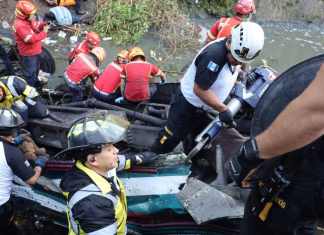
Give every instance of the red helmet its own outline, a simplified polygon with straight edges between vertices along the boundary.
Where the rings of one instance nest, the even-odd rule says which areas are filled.
[[[19,0],[16,5],[15,14],[18,18],[25,19],[29,17],[31,15],[36,13],[37,9],[37,7],[31,2],[27,0]]]
[[[97,33],[93,32],[88,32],[86,36],[85,40],[94,47],[98,47],[99,46],[101,41],[100,37]]]
[[[240,0],[233,6],[233,10],[236,14],[247,15],[248,15],[252,13],[255,13],[256,11],[255,5],[253,0]]]

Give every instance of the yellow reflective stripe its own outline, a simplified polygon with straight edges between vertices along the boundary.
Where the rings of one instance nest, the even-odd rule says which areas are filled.
[[[126,163],[124,169],[127,170],[131,168],[131,160],[129,159],[125,161],[127,162]]]
[[[37,97],[39,95],[36,89],[35,88],[28,85],[26,85],[26,87],[24,91],[23,90],[23,95],[27,96],[25,97],[33,98]]]
[[[108,181],[103,177],[98,174],[94,171],[86,167],[79,161],[76,162],[76,167],[81,170],[88,175],[91,179],[101,191],[104,194],[106,194],[111,191],[111,187]]]
[[[117,181],[120,188],[120,197],[118,201],[117,208],[116,206],[115,214],[117,221],[118,226],[117,235],[125,235],[127,232],[127,225],[126,227],[127,219],[127,201],[126,196],[125,189],[121,181],[117,178]]]
[[[0,80],[0,85],[3,89],[5,94],[5,99],[1,102],[0,103],[0,108],[11,108],[16,99],[14,99],[14,98],[7,86],[2,82]]]

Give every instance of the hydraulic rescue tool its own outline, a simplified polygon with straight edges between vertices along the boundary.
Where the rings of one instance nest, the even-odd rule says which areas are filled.
[[[265,66],[258,67],[247,75],[245,81],[236,83],[232,92],[230,101],[226,104],[234,117],[244,105],[249,106],[255,108],[259,100],[272,81],[276,78],[275,72],[269,67]],[[223,125],[219,118],[218,112],[215,117],[212,121],[195,139],[196,144],[194,148],[189,152],[187,160],[189,160],[195,156],[203,148],[212,140],[217,136]],[[211,113],[215,113],[215,111],[211,111]]]

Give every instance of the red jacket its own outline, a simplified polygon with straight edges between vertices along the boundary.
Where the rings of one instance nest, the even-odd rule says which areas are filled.
[[[71,51],[70,52],[68,56],[69,60],[73,60],[79,53],[83,53],[87,54],[90,53],[91,49],[88,47],[88,43],[84,40],[79,44]]]
[[[14,22],[14,27],[16,43],[17,43],[18,51],[21,56],[32,56],[40,54],[42,51],[42,45],[41,40],[45,39],[47,37],[47,33],[43,31],[42,31],[45,23],[35,21],[31,22],[27,20],[16,18]]]
[[[237,16],[226,18],[228,17],[222,17],[214,23],[214,24],[211,28],[209,33],[216,39],[224,37],[228,38],[231,34],[231,31],[233,27],[241,23],[242,19],[241,18]]]
[[[66,78],[72,83],[77,85],[79,84],[85,79],[89,77],[96,79],[99,75],[99,70],[95,63],[94,59],[89,55],[82,53],[80,53],[72,62],[66,69],[65,74]]]
[[[150,97],[149,87],[149,83],[151,76],[154,76],[158,74],[160,70],[157,66],[144,61],[134,61],[125,65],[122,74],[125,76],[126,80],[124,94],[124,96],[127,100],[136,102],[141,101],[148,100]]]
[[[113,93],[120,87],[121,81],[121,74],[123,69],[122,66],[114,62],[112,62],[106,67],[104,71],[100,76],[95,82],[94,87],[94,89],[98,91],[108,95]]]

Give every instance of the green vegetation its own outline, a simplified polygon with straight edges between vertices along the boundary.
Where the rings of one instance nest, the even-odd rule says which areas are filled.
[[[94,30],[98,32],[103,36],[111,36],[114,42],[118,44],[136,43],[150,28],[153,28],[155,33],[160,37],[165,45],[173,51],[177,48],[186,48],[190,46],[194,47],[197,41],[199,31],[197,26],[191,23],[188,16],[181,11],[177,1],[171,0],[159,0],[155,1],[149,0],[101,0],[95,22],[94,26]]]
[[[149,0],[132,1],[118,0],[106,0],[99,4],[100,8],[98,8],[98,15],[97,13],[94,26],[94,30],[98,32],[104,36],[111,36],[117,44],[126,43],[133,43],[138,41],[149,28],[151,24],[149,20]]]

